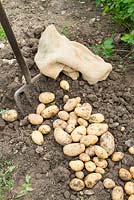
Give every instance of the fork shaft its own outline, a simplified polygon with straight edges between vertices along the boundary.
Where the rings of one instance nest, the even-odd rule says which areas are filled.
[[[30,84],[31,82],[31,77],[30,72],[27,65],[26,64],[24,59],[22,55],[18,45],[16,39],[9,22],[5,12],[2,6],[1,1],[0,2],[0,21],[4,30],[8,40],[16,57],[18,63],[20,67],[25,78],[27,84]]]

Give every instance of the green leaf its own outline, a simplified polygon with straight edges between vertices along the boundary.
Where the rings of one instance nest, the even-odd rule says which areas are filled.
[[[31,176],[30,175],[26,175],[25,179],[28,184],[31,178]]]
[[[121,40],[128,43],[129,44],[134,45],[134,35],[133,30],[130,34],[126,34],[121,37]]]

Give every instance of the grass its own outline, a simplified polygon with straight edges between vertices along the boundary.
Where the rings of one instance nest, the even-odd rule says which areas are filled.
[[[6,36],[4,31],[1,25],[0,26],[0,41],[4,41],[2,40],[6,39]]]
[[[69,25],[65,24],[64,23],[63,27],[62,27],[60,32],[62,33],[60,34],[66,35],[64,36],[68,37],[72,34],[71,33]]]
[[[20,193],[16,195],[18,196],[14,197],[17,199],[28,194],[28,192],[33,191],[33,190],[32,186],[30,182],[31,176],[30,175],[26,175],[25,179],[25,183],[22,184]]]
[[[0,165],[0,199],[3,199],[5,195],[3,194],[7,191],[11,192],[11,191],[13,188],[14,182],[12,178],[12,175],[14,171],[15,167],[15,166],[12,165],[11,162],[7,161],[3,161],[5,162],[1,162]]]

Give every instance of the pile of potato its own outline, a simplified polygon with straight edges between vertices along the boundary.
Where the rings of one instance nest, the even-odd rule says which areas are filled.
[[[72,159],[69,163],[69,167],[73,170],[75,174],[75,178],[71,180],[69,185],[72,190],[79,191],[85,188],[93,188],[97,183],[97,182],[103,178],[103,175],[108,164],[107,162],[107,158],[111,157],[112,161],[117,162],[123,159],[125,153],[119,152],[114,152],[115,148],[115,143],[113,135],[108,131],[108,125],[104,121],[104,115],[100,113],[92,114],[92,107],[89,103],[85,103],[81,104],[81,97],[70,98],[66,94],[63,98],[64,104],[62,111],[61,109],[60,111],[57,105],[51,103],[55,101],[55,95],[50,92],[44,92],[39,95],[39,99],[40,103],[36,110],[36,114],[29,114],[28,119],[31,124],[36,125],[40,125],[38,130],[32,132],[31,136],[33,141],[38,145],[42,145],[44,141],[43,135],[51,132],[51,127],[45,124],[41,125],[45,119],[49,119],[56,115],[59,117],[53,121],[54,137],[57,143],[63,146],[63,153],[68,156],[72,157]],[[134,179],[134,167],[131,167],[129,171],[125,169],[121,168],[119,171],[119,176],[123,181],[127,181],[123,190],[122,186],[117,186],[113,180],[108,178],[104,179],[103,183],[105,188],[112,189],[112,200],[124,200],[124,191],[129,195],[130,195],[129,200],[134,200],[134,182],[131,180]],[[65,81],[61,81],[60,86],[65,90],[69,90],[69,84]],[[132,147],[129,151],[133,153]],[[87,171],[87,175],[85,177],[85,170]]]

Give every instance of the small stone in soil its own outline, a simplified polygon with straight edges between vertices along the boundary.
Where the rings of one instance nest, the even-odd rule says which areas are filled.
[[[64,193],[64,197],[67,199],[71,198],[70,197],[70,192],[69,191],[65,191]]]
[[[43,151],[44,150],[43,147],[39,146],[38,146],[35,151],[37,152],[35,153],[41,154]]]
[[[85,190],[84,193],[84,195],[89,195],[89,196],[94,194],[94,191],[91,189],[87,190]]]

